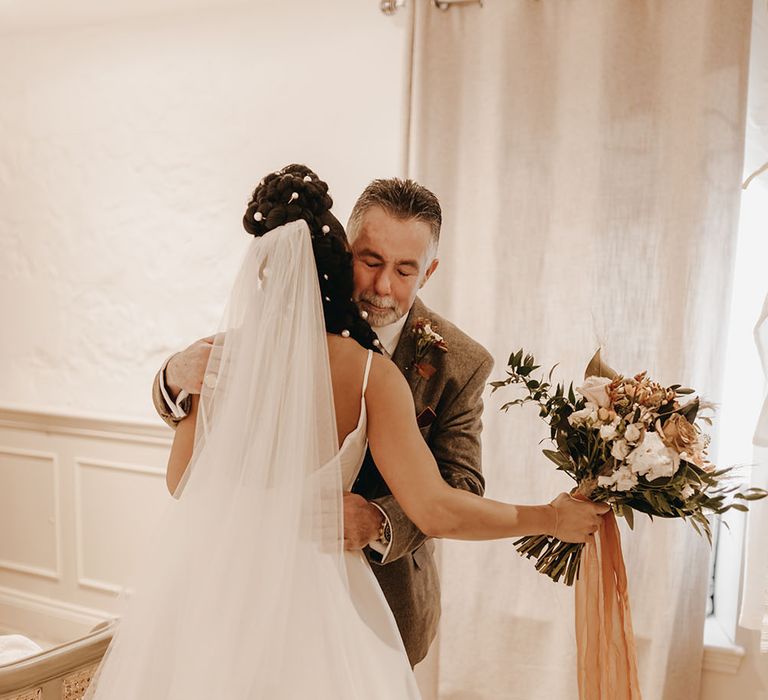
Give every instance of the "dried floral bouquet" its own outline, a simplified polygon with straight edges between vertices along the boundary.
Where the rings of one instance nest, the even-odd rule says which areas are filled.
[[[711,418],[703,413],[708,407],[695,395],[695,391],[677,384],[665,387],[649,378],[644,372],[628,378],[618,374],[601,362],[599,349],[588,365],[583,385],[578,387],[551,384],[554,366],[547,376],[532,377],[537,368],[534,357],[521,349],[510,356],[505,380],[491,382],[494,391],[516,384],[524,389],[524,395],[503,405],[502,410],[529,403],[537,404],[540,417],[548,424],[555,449],[544,449],[543,453],[561,470],[575,480],[575,496],[610,504],[615,514],[624,517],[631,529],[634,523],[634,511],[665,518],[681,518],[712,540],[707,514],[720,514],[732,509],[747,511],[746,502],[767,497],[768,491],[752,488],[740,492],[729,467],[718,469],[706,458],[709,439],[700,424],[711,424]],[[572,585],[578,576],[583,544],[564,543],[551,535],[521,537],[514,544],[522,555],[536,560],[536,569],[557,581]]]

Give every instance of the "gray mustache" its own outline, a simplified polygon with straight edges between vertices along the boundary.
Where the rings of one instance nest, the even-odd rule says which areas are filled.
[[[360,297],[360,301],[363,301],[383,310],[396,308],[396,304],[393,300],[376,296],[370,296],[366,295]]]

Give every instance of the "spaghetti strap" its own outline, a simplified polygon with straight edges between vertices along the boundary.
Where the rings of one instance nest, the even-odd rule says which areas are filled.
[[[366,392],[372,360],[373,355],[373,351],[369,349],[368,352],[368,356],[364,375],[364,379],[362,389],[362,394],[364,398]]]

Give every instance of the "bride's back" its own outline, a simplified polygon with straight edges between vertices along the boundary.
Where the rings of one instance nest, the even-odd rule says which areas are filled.
[[[346,338],[333,334],[327,334],[328,345],[339,445],[343,443],[345,437],[357,427],[360,416],[362,390],[368,351],[351,338]]]

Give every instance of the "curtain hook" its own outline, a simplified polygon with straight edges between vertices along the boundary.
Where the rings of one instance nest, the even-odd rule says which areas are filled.
[[[400,9],[404,7],[406,3],[405,0],[381,0],[379,6],[382,13],[389,16],[394,14]]]

